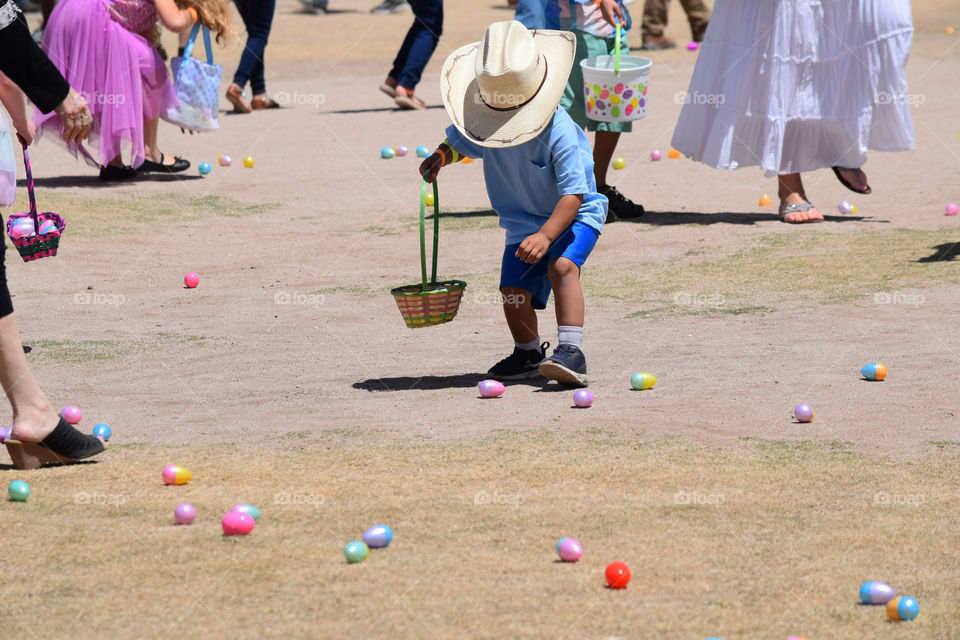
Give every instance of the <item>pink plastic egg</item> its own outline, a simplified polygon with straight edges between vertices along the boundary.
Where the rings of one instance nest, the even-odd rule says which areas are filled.
[[[181,503],[175,509],[175,519],[178,525],[188,525],[192,523],[196,514],[195,508],[190,503]]]
[[[657,161],[661,160],[662,156],[662,154],[660,150],[654,149],[655,150],[651,151],[650,156],[652,161]]]
[[[57,229],[57,226],[55,222],[51,220],[46,220],[40,225],[40,235],[48,233]]]
[[[952,203],[948,203],[946,207],[945,215],[950,216],[954,216],[958,214],[958,205]]]
[[[186,287],[190,288],[194,288],[198,286],[199,282],[199,277],[197,273],[193,272],[188,272],[184,277],[184,283]]]
[[[61,417],[69,423],[73,425],[78,424],[82,418],[82,412],[78,407],[71,405],[62,409],[60,413]]]
[[[564,562],[577,562],[581,557],[583,553],[582,547],[577,540],[569,537],[565,537],[558,542],[556,549],[559,558]]]
[[[479,382],[479,393],[484,398],[495,398],[501,396],[505,391],[505,386],[500,381],[489,379]]]
[[[163,480],[166,485],[183,485],[190,481],[192,474],[186,469],[177,465],[168,465],[163,470],[162,474]]]
[[[697,51],[699,47],[699,43],[692,41],[687,45],[688,52],[689,51]]]
[[[13,239],[18,239],[28,237],[34,235],[35,229],[33,222],[28,219],[21,219],[21,221],[15,223],[11,229],[10,234]]]
[[[237,511],[230,511],[222,518],[222,526],[224,534],[228,536],[239,535],[245,535],[249,533],[254,529],[255,521],[253,517],[249,514]]]

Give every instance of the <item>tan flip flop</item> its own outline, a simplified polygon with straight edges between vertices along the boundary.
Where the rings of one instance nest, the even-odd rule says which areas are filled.
[[[401,109],[410,110],[421,110],[427,108],[424,102],[418,98],[416,98],[413,92],[398,86],[396,92],[395,102]]]

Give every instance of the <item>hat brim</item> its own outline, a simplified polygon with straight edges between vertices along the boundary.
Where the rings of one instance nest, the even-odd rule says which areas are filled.
[[[453,52],[444,63],[441,75],[441,96],[446,110],[454,125],[469,140],[483,147],[507,147],[519,145],[534,138],[542,132],[552,119],[566,86],[575,55],[576,45],[575,35],[567,31],[535,30],[530,33],[547,64],[545,81],[533,98],[516,109],[502,110],[491,108],[482,100],[476,80],[475,63],[481,44],[477,42],[462,47]]]

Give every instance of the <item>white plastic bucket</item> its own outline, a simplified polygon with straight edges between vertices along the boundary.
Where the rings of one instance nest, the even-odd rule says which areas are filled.
[[[585,59],[580,62],[583,78],[586,116],[592,120],[606,122],[626,122],[640,119],[646,115],[648,81],[652,60],[636,56],[619,56],[619,75],[616,71],[616,56],[604,55]]]

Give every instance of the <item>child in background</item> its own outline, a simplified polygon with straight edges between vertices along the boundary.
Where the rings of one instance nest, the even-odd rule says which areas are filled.
[[[584,301],[579,279],[581,267],[596,243],[607,214],[607,200],[598,193],[593,177],[592,154],[585,134],[558,105],[574,58],[575,36],[565,31],[529,31],[517,20],[490,24],[483,40],[455,50],[445,61],[441,76],[441,96],[453,124],[447,128],[447,139],[420,165],[420,174],[431,183],[442,167],[463,157],[482,158],[488,196],[507,234],[500,283],[505,317],[515,344],[513,353],[490,369],[489,376],[501,380],[518,380],[542,375],[568,386],[581,387],[587,384],[585,358],[580,348],[583,334]],[[540,343],[536,310],[544,308],[553,288],[560,342],[552,355],[544,360],[549,343]]]
[[[90,133],[90,149],[78,143],[68,143],[67,148],[75,157],[82,156],[90,165],[99,167],[101,180],[131,180],[141,172],[182,172],[191,166],[188,160],[163,154],[158,147],[158,118],[177,103],[176,92],[160,55],[154,46],[158,22],[176,32],[190,29],[197,19],[216,33],[218,42],[232,31],[226,0],[61,0],[51,14],[43,35],[43,47],[54,64],[72,86],[86,98],[93,116],[93,127]],[[34,117],[40,138],[44,132],[60,133],[62,123],[57,113],[41,114],[38,109]],[[129,155],[130,165],[124,165],[121,153]]]
[[[633,219],[641,217],[644,212],[642,205],[635,203],[617,190],[614,186],[607,184],[607,174],[621,133],[632,131],[632,122],[598,122],[587,118],[584,104],[583,77],[580,61],[594,56],[615,54],[615,25],[617,21],[623,25],[620,42],[620,55],[630,55],[626,32],[630,27],[630,15],[621,0],[548,0],[545,10],[546,29],[570,29],[576,35],[576,54],[567,85],[560,104],[579,126],[595,132],[593,156],[595,177],[599,192],[609,199],[609,222],[619,219]]]

